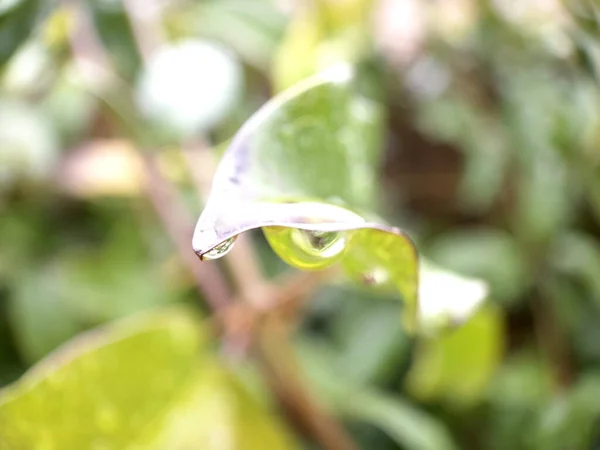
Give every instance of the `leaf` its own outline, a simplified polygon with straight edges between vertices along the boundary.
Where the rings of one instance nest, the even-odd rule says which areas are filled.
[[[503,322],[500,310],[489,304],[482,308],[463,326],[444,335],[420,340],[415,351],[415,358],[406,380],[406,387],[411,394],[422,400],[444,400],[457,405],[469,405],[478,401],[501,359],[504,345]]]
[[[388,396],[371,388],[354,384],[344,377],[342,372],[335,370],[329,363],[332,358],[327,349],[305,341],[300,346],[300,354],[304,369],[323,400],[336,412],[349,419],[354,419],[375,425],[387,434],[404,449],[411,450],[455,450],[456,448],[448,432],[441,423],[426,413],[419,410],[398,396]]]
[[[500,230],[489,228],[472,228],[464,231],[447,232],[434,239],[425,251],[430,259],[441,266],[466,276],[482,278],[489,283],[493,298],[507,304],[516,301],[527,287],[529,278],[524,256],[513,238],[507,233]]]
[[[531,439],[533,444],[531,448],[538,450],[586,449],[593,448],[596,443],[592,440],[598,438],[597,420],[600,414],[600,407],[597,400],[600,394],[600,378],[597,373],[583,373],[577,383],[566,396],[556,397],[540,411],[540,419]]]
[[[139,53],[137,49],[131,25],[124,8],[123,2],[107,2],[91,0],[85,0],[85,5],[91,13],[91,17],[93,20],[93,25],[97,31],[102,44],[106,49],[111,60],[118,72],[128,80],[133,79],[137,72],[141,64]]]
[[[5,11],[0,9],[0,66],[4,65],[13,54],[24,42],[28,38],[42,14],[49,9],[47,3],[41,0],[17,0],[16,4]]]
[[[200,2],[195,6],[200,10],[195,14],[183,14],[187,17],[179,17],[180,21],[190,21],[189,27],[208,39],[222,42],[236,51],[245,61],[261,70],[269,65],[276,48],[283,34],[286,18],[283,12],[272,2],[268,0],[257,0],[250,2],[243,0],[216,0],[218,1]],[[231,30],[237,30],[233,34]]]
[[[194,249],[201,259],[215,259],[227,253],[238,233],[261,227],[275,252],[292,266],[302,269],[321,269],[339,261],[351,277],[371,284],[381,282],[394,286],[400,291],[407,307],[406,323],[412,326],[417,308],[417,254],[409,238],[398,229],[372,222],[363,216],[376,205],[377,189],[376,167],[380,148],[380,115],[377,106],[354,93],[352,87],[353,77],[350,67],[342,65],[309,79],[277,97],[262,108],[242,127],[225,153],[215,175],[212,192],[197,224],[193,240]]]
[[[173,309],[134,317],[81,336],[33,368],[19,381],[0,392],[0,449],[38,449],[91,448],[95,447],[123,449],[168,407],[181,385],[187,381],[197,361],[197,355],[202,341],[198,322],[187,309]]]
[[[284,450],[296,448],[292,438],[281,422],[254,399],[233,373],[219,366],[216,361],[204,362],[195,375],[195,380],[188,389],[184,390],[178,402],[171,410],[157,438],[153,438],[148,443],[140,442],[139,449],[176,450],[194,449],[211,450],[237,449],[242,450]]]
[[[55,168],[58,159],[59,147],[58,138],[47,117],[42,112],[23,102],[7,100],[0,100],[0,142],[0,189],[21,181],[39,181],[47,179]]]
[[[39,268],[35,273],[27,273],[17,278],[14,283],[15,291],[9,299],[8,316],[12,325],[13,333],[21,357],[28,363],[34,363],[82,330],[81,318],[77,316],[77,312],[66,300],[64,296],[65,290],[64,277],[60,276],[56,267]]]
[[[474,278],[468,278],[440,268],[423,260],[420,270],[421,275],[419,289],[420,306],[419,311],[419,322],[420,328],[423,333],[429,332],[434,333],[438,330],[463,324],[482,304],[487,298],[489,291],[487,283],[482,280]]]
[[[388,381],[396,378],[396,368],[406,360],[410,346],[410,341],[397,318],[397,304],[386,299],[373,298],[373,291],[351,289],[345,289],[328,295],[336,294],[341,298],[332,306],[336,309],[331,312],[331,321],[333,325],[334,339],[339,353],[335,358],[336,366],[345,377],[362,385],[369,383],[379,383]]]
[[[271,70],[274,87],[277,92],[290,87],[307,77],[314,75],[320,71],[342,62],[357,62],[369,49],[366,37],[370,31],[368,22],[373,2],[369,0],[347,0],[340,2],[317,2],[301,9],[298,13],[293,15],[285,34],[274,56]]]
[[[374,391],[364,390],[347,396],[345,402],[340,407],[347,417],[359,419],[377,426],[389,435],[395,441],[406,449],[425,450],[451,450],[457,448],[442,424],[427,416],[424,412],[420,411],[407,401],[397,396],[390,396]]]

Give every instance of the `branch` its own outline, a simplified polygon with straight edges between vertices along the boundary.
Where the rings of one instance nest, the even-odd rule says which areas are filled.
[[[313,438],[317,442],[326,450],[358,450],[357,446],[340,423],[321,407],[297,376],[300,370],[294,356],[294,349],[289,343],[287,331],[274,321],[267,326],[257,353],[263,374],[287,414],[294,420],[290,421],[297,425],[298,431]]]
[[[201,264],[191,247],[191,241],[193,229],[191,218],[182,204],[172,184],[163,177],[152,157],[145,155],[143,157],[145,163],[147,177],[146,192],[163,224],[176,245],[181,261],[185,264],[192,275],[197,288],[203,295],[213,310],[220,311],[226,306],[231,295],[226,281],[214,263],[207,263]]]

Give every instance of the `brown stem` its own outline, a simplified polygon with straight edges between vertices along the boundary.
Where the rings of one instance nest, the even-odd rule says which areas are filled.
[[[259,361],[262,372],[271,389],[275,393],[280,404],[296,426],[298,432],[307,436],[320,443],[325,450],[358,450],[357,446],[338,421],[321,407],[297,375],[300,371],[294,358],[294,350],[290,343],[285,328],[274,322],[266,327],[256,353]]]
[[[152,157],[144,156],[147,177],[146,192],[163,224],[176,245],[178,253],[192,275],[197,288],[204,296],[207,302],[216,311],[220,311],[226,306],[231,295],[227,283],[215,264],[208,262],[201,265],[191,246],[192,232],[192,220],[176,193],[171,183],[164,178]]]
[[[534,293],[530,303],[533,315],[535,332],[539,347],[541,348],[549,362],[553,375],[554,383],[557,389],[561,390],[566,389],[571,386],[574,380],[574,376],[571,358],[566,338],[564,333],[563,328],[557,319],[555,310],[550,299],[546,297],[542,298],[539,293]]]

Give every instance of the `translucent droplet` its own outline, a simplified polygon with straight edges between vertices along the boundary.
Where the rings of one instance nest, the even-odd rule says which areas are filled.
[[[325,268],[337,262],[342,256],[347,245],[351,233],[343,231],[314,231],[283,227],[265,227],[263,230],[270,245],[282,260],[294,267],[305,270],[316,270]]]
[[[201,255],[201,260],[214,260],[222,257],[228,253],[233,248],[235,240],[236,240],[237,236],[236,236],[222,242],[207,252]]]

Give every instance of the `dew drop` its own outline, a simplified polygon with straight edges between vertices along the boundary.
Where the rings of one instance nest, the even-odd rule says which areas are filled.
[[[264,227],[264,232],[269,244],[282,260],[294,267],[305,270],[316,270],[325,268],[335,263],[342,257],[350,236],[350,232],[338,231],[314,231],[283,227]]]
[[[205,253],[201,255],[201,260],[214,260],[222,257],[231,251],[234,245],[234,243],[237,237],[232,237],[222,242]]]

